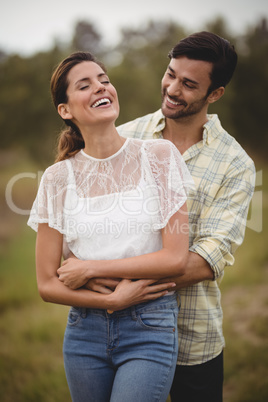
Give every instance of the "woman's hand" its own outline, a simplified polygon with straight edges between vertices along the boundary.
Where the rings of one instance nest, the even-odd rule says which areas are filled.
[[[80,260],[76,258],[69,258],[63,262],[61,267],[57,269],[57,273],[60,281],[64,283],[64,285],[74,290],[79,288],[85,285],[88,281],[90,279],[89,268],[90,261],[86,261]]]
[[[118,285],[113,293],[111,293],[111,310],[108,311],[114,311],[123,309],[144,302],[151,301],[163,296],[168,293],[168,290],[172,290],[177,285],[173,282],[159,284],[155,280],[149,279],[144,279],[133,281],[126,279],[122,279]]]

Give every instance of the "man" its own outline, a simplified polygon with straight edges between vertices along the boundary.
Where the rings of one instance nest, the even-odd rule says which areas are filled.
[[[208,107],[222,97],[235,69],[238,55],[228,41],[212,33],[200,32],[183,39],[169,53],[170,62],[162,80],[162,106],[160,110],[120,126],[118,130],[122,136],[146,139],[163,138],[172,141],[182,154],[195,182],[196,187],[195,192],[191,193],[187,202],[189,216],[190,254],[185,275],[175,279],[181,300],[181,308],[178,321],[179,339],[178,363],[171,391],[172,402],[195,402],[199,401],[214,402],[222,401],[224,339],[222,329],[222,314],[219,285],[223,276],[225,266],[234,264],[233,255],[236,249],[243,241],[249,205],[254,190],[255,170],[253,162],[237,142],[222,127],[217,115],[208,115]]]

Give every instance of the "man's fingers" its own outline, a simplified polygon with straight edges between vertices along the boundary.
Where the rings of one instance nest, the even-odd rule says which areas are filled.
[[[121,280],[112,279],[103,278],[99,279],[96,279],[96,283],[98,283],[102,285],[103,286],[111,288],[115,288],[118,284],[120,281]]]
[[[111,294],[113,291],[110,289],[106,287],[102,286],[97,287],[96,285],[96,290],[94,291],[104,294]]]
[[[155,293],[167,290],[169,289],[171,290],[177,285],[173,282],[169,282],[171,283],[158,284],[154,285],[150,285],[150,289],[152,293]]]

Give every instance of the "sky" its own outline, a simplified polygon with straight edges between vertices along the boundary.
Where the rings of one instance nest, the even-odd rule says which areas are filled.
[[[204,28],[205,23],[212,21],[216,16],[222,16],[226,21],[231,33],[237,34],[243,33],[248,26],[254,25],[263,17],[268,18],[268,0],[187,0],[134,0],[130,1],[124,0],[45,0],[41,1],[35,0],[0,0],[0,49],[8,53],[17,53],[27,56],[39,51],[47,50],[53,46],[55,39],[66,42],[72,38],[76,22],[84,20],[93,23],[103,38],[105,43],[113,45],[120,39],[120,28],[138,28],[143,26],[151,19],[157,21],[173,21],[182,25],[187,31],[194,32]]]

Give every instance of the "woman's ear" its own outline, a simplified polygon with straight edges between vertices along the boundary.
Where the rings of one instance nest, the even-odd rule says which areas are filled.
[[[69,110],[68,105],[63,103],[62,103],[60,104],[59,104],[57,109],[59,114],[60,115],[62,119],[67,120],[65,119],[71,120],[73,117]]]
[[[211,92],[207,99],[209,103],[213,103],[219,100],[223,95],[225,91],[225,88],[224,87],[220,87]]]

